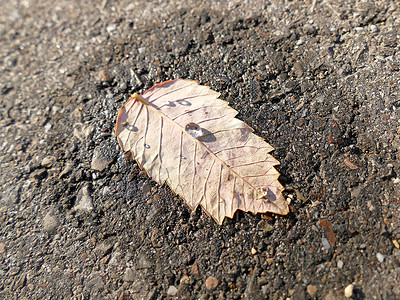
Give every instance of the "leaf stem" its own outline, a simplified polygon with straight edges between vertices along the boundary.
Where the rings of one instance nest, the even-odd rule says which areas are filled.
[[[137,100],[143,104],[147,106],[151,105],[145,100],[144,99],[142,96],[137,93],[134,93],[131,97]]]

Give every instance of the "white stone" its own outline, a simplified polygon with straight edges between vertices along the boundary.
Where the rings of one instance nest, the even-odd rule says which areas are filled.
[[[45,156],[41,162],[42,167],[48,168],[52,166],[52,165],[56,159],[54,156],[46,156],[46,158]]]
[[[396,184],[400,183],[400,178],[397,177],[393,179],[393,183]]]
[[[371,24],[369,28],[371,32],[377,32],[378,31],[378,27],[377,26],[373,24],[372,26]]]
[[[169,286],[167,293],[167,294],[171,296],[175,296],[177,294],[178,290],[175,286]]]
[[[112,33],[111,32],[116,30],[117,27],[116,24],[112,24],[108,26],[107,27],[106,29],[108,33]]]
[[[341,260],[340,259],[337,263],[338,268],[341,269],[343,268],[344,262]]]
[[[384,262],[385,256],[378,252],[376,255],[377,258],[380,263]]]
[[[73,170],[73,163],[71,162],[67,162],[65,167],[64,168],[60,173],[59,175],[59,179],[60,179],[66,175]]]
[[[354,285],[352,284],[350,284],[344,289],[344,293],[345,297],[350,298],[353,294]]]
[[[53,231],[57,228],[58,224],[57,219],[49,213],[47,213],[43,219],[43,227],[44,231],[48,232],[52,232]]]
[[[89,189],[88,185],[86,185],[82,187],[78,193],[77,202],[78,203],[74,206],[74,210],[79,210],[89,212],[91,212],[93,209],[92,197],[90,196]]]
[[[104,157],[99,157],[93,156],[91,163],[91,169],[97,171],[101,172],[105,170],[108,165],[112,162],[112,159],[107,159]]]
[[[328,240],[326,238],[322,238],[322,241],[321,239],[323,247],[327,250],[329,250],[331,247]]]

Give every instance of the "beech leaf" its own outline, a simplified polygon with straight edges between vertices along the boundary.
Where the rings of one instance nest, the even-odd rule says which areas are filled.
[[[255,213],[270,212],[283,215],[288,213],[288,205],[282,194],[284,187],[278,182],[279,172],[273,167],[280,163],[268,153],[274,149],[261,138],[252,133],[253,129],[235,117],[238,111],[228,106],[228,102],[218,99],[220,94],[191,80],[176,79],[155,85],[141,96],[135,93],[121,108],[118,115],[116,127],[116,135],[120,146],[124,152],[130,152],[141,168],[159,184],[167,183],[174,193],[180,195],[191,209],[195,210],[198,205],[220,225],[226,217],[232,218],[236,210],[249,211]]]

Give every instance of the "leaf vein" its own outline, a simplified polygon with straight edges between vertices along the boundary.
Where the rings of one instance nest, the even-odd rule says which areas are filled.
[[[166,96],[170,94],[183,89],[195,84],[195,82],[193,81],[188,84],[175,89],[173,89],[165,93],[158,96],[154,100],[150,101],[147,102],[151,103],[155,101],[158,100],[162,97]],[[148,98],[154,95],[154,91],[153,93],[145,97]]]

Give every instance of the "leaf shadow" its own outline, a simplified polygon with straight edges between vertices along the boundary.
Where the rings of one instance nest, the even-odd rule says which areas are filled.
[[[124,127],[130,131],[135,132],[139,131],[138,130],[138,128],[136,126],[129,124],[130,125],[127,125]]]
[[[277,200],[276,195],[273,191],[270,190],[272,189],[268,189],[266,196],[266,197],[269,201],[273,202]]]
[[[216,138],[214,134],[208,130],[203,128],[202,127],[203,135],[197,138],[200,142],[204,142],[208,143],[215,142],[216,140]]]

